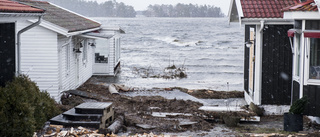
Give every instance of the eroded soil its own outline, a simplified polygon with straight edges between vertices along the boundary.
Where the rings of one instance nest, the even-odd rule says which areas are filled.
[[[99,84],[94,80],[89,80],[78,89],[78,90],[87,92],[95,96],[80,96],[64,94],[61,99],[62,104],[61,106],[62,110],[67,110],[81,103],[89,101],[94,101],[113,102],[114,109],[117,116],[122,115],[125,117],[125,122],[120,132],[132,134],[141,133],[150,133],[161,134],[170,132],[171,133],[194,132],[206,132],[203,136],[210,136],[211,133],[217,134],[211,130],[222,125],[223,124],[222,117],[232,115],[243,116],[241,117],[256,115],[252,112],[249,113],[245,112],[232,113],[220,112],[206,112],[198,109],[204,104],[188,100],[167,99],[159,96],[141,96],[131,97],[119,94],[114,95],[108,92],[108,87],[104,84]],[[226,135],[245,136],[250,136],[250,133],[257,134],[266,131],[280,133],[276,135],[286,136],[289,133],[282,134],[281,124],[282,116],[266,116],[261,118],[261,123],[241,123],[237,128],[226,128],[232,130],[232,132]],[[187,89],[180,88],[174,87],[176,88],[166,88],[162,91],[169,91],[173,89],[177,89],[199,98],[227,98],[240,97],[244,93],[232,92],[219,92],[208,90],[195,90],[191,91]],[[307,121],[305,123],[305,127],[310,127],[310,131],[303,135],[317,135],[319,127]],[[168,113],[172,113],[175,115],[159,116],[155,116],[156,112],[157,114]],[[190,123],[188,124],[180,124],[182,123]]]

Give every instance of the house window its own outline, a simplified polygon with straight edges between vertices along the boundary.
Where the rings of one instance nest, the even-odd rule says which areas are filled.
[[[301,35],[297,33],[296,35],[296,39],[295,46],[296,50],[295,48],[296,51],[295,54],[296,52],[295,57],[295,76],[300,76],[300,37]]]
[[[320,30],[320,20],[308,20],[306,21],[306,25],[305,29],[308,30]]]
[[[96,42],[95,57],[95,63],[108,63],[109,53],[110,52],[109,49],[109,45],[110,41],[105,39],[98,39],[94,42]]]
[[[320,39],[318,38],[310,38],[310,54],[309,71],[309,78],[312,79],[320,79]]]

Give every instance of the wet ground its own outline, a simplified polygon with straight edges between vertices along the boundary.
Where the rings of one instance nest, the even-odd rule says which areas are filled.
[[[262,116],[259,122],[240,122],[237,127],[227,127],[222,120],[223,117],[228,116],[235,115],[243,117],[255,115],[254,113],[249,110],[242,110],[239,112],[230,112],[228,109],[223,112],[216,112],[200,110],[199,107],[216,107],[221,108],[240,107],[245,108],[246,103],[243,98],[230,98],[238,95],[238,92],[226,92],[223,96],[214,94],[220,94],[222,93],[210,90],[192,90],[174,87],[175,88],[160,88],[144,89],[131,87],[131,90],[127,92],[119,91],[121,94],[113,95],[109,93],[108,88],[109,83],[101,77],[94,77],[77,89],[86,93],[85,97],[74,94],[66,94],[62,96],[62,104],[61,108],[67,110],[83,102],[94,101],[109,101],[113,102],[115,112],[117,117],[121,115],[125,117],[125,122],[118,134],[126,136],[138,133],[148,133],[172,135],[189,136],[247,136],[256,135],[265,136],[261,134],[263,133],[274,136],[284,136],[293,135],[310,136],[314,134],[317,135],[320,128],[317,125],[313,124],[306,118],[304,122],[304,132],[298,133],[289,133],[283,131],[283,120],[282,116]],[[202,92],[203,96],[194,97],[192,94],[198,92]]]

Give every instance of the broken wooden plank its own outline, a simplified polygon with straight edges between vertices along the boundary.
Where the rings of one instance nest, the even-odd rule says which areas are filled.
[[[240,107],[231,106],[227,107],[229,106],[203,106],[199,108],[199,110],[210,111],[217,112],[221,112],[225,111],[226,112],[232,112],[247,111],[245,110],[240,108]]]
[[[136,124],[136,126],[141,128],[149,130],[152,129],[156,128],[156,126],[152,126],[147,124]]]

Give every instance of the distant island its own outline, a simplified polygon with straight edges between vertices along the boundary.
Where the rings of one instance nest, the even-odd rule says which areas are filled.
[[[142,12],[144,16],[149,17],[224,17],[224,14],[222,13],[220,8],[218,7],[207,5],[199,5],[201,6],[190,4],[184,4],[178,3],[178,4],[174,6],[170,5],[149,5],[147,10]]]
[[[203,5],[183,4],[179,3],[175,6],[171,5],[149,5],[146,11],[135,11],[133,7],[129,5],[126,5],[122,2],[118,3],[116,0],[103,2],[104,3],[97,3],[96,1],[74,0],[41,0],[43,1],[47,1],[55,4],[67,9],[86,16],[93,17],[136,17],[137,14],[142,15],[148,17],[222,17],[226,16],[222,13],[220,8],[218,7],[207,5]]]

